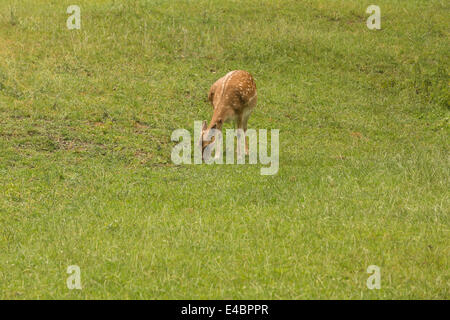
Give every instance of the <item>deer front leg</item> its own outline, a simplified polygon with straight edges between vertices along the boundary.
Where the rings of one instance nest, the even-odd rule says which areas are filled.
[[[222,139],[222,138],[217,140],[213,142],[216,143],[215,155],[214,159],[216,160],[220,159],[223,155],[222,144],[223,146]]]

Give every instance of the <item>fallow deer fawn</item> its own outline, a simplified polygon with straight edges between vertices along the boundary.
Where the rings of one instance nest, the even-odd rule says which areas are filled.
[[[209,93],[208,98],[214,109],[213,116],[208,126],[205,120],[202,126],[202,154],[207,145],[215,140],[206,141],[210,130],[213,129],[222,130],[222,126],[224,122],[232,120],[236,122],[237,129],[242,129],[244,133],[247,131],[247,123],[251,113],[256,105],[257,99],[256,84],[251,74],[242,70],[236,70],[230,72],[223,77],[217,80],[211,87]],[[242,136],[238,131],[237,138],[239,147]],[[245,145],[245,152],[248,156],[248,143],[246,140]],[[237,147],[238,157],[240,156],[240,148]]]

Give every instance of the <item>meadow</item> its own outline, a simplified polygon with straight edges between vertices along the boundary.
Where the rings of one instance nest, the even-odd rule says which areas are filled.
[[[443,0],[312,1],[276,0],[219,1],[208,0],[4,0],[0,2],[0,299],[450,299],[449,189],[449,57],[450,3]],[[171,132],[182,127],[192,132],[194,120],[209,120],[213,111],[207,100],[209,86],[220,77],[237,68],[253,73],[258,90],[258,105],[250,118],[249,129],[280,129],[280,163],[277,175],[261,176],[260,165],[175,165],[171,160]],[[69,290],[65,284],[68,265],[80,266],[82,290]],[[368,30],[366,8],[373,3],[381,7],[381,30]],[[81,7],[81,30],[67,30],[67,6],[75,4]],[[381,289],[369,290],[366,285],[368,265],[380,266]]]

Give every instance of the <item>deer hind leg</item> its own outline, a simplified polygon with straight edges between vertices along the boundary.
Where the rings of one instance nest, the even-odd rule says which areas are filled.
[[[257,102],[257,94],[255,93],[253,97],[248,100],[247,104],[247,108],[244,110],[243,115],[243,129],[245,134],[246,134],[247,130],[247,126],[248,120],[253,110],[256,106]],[[248,143],[249,145],[248,139],[244,135],[245,143],[245,154],[249,156],[249,148]]]
[[[248,116],[245,116],[243,120],[244,140],[245,138],[245,155],[249,155],[249,149],[248,140],[246,136],[247,128],[247,123],[249,118],[249,114]]]
[[[245,154],[248,155],[249,155],[249,142],[246,136],[247,130],[247,126],[250,115],[252,110],[248,110],[247,112],[244,112],[243,119],[243,128],[244,132],[245,146]]]
[[[237,158],[241,160],[245,153],[243,155],[241,148],[242,143],[243,141],[245,146],[245,130],[247,129],[244,129],[244,118],[242,114],[238,116],[237,116],[236,120],[237,134]],[[241,140],[244,139],[244,141]]]

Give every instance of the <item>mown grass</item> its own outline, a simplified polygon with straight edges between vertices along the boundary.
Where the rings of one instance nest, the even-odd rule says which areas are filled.
[[[0,298],[123,299],[207,298],[280,299],[322,298],[357,299],[449,299],[449,75],[449,5],[444,1],[377,1],[382,13],[382,30],[372,31],[366,27],[365,1],[121,1],[117,0],[75,1],[9,0],[0,4]],[[280,170],[275,176],[260,176],[260,165],[173,165],[170,159],[172,130],[179,128],[193,129],[194,120],[208,119],[212,114],[206,98],[209,86],[218,78],[233,69],[249,70],[256,78],[260,102],[249,122],[251,128],[280,129]],[[66,30],[66,8],[74,3],[81,7],[82,30]],[[80,265],[83,290],[67,290],[66,269],[70,265]],[[374,264],[381,268],[381,290],[368,290],[366,267]]]

